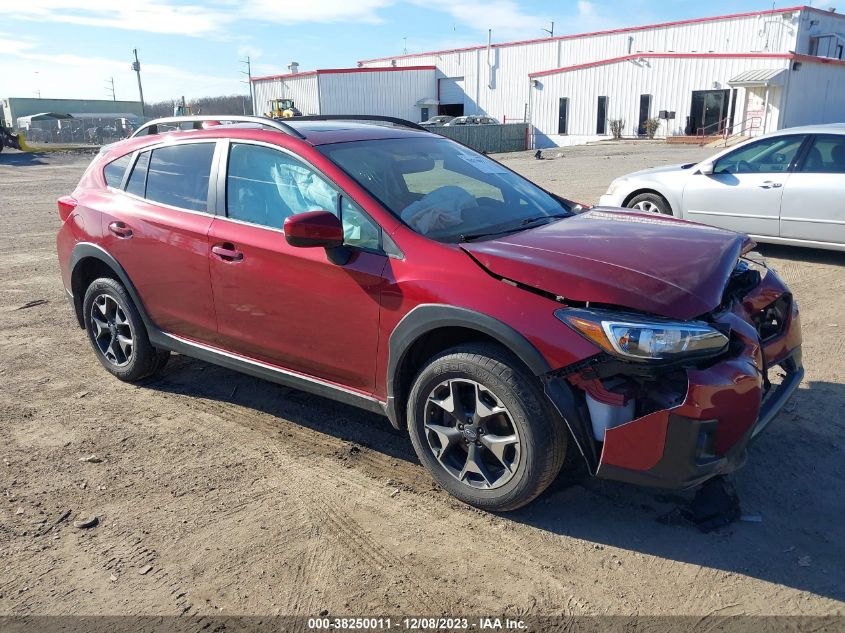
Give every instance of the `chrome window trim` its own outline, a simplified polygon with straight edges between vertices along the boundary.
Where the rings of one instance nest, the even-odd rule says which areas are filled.
[[[215,178],[215,160],[220,150],[220,139],[166,139],[161,142],[145,146],[135,150],[131,163],[131,170],[128,167],[120,190],[113,189],[116,193],[120,193],[130,198],[172,210],[214,218],[216,214],[212,205],[212,182]],[[141,154],[150,151],[152,160],[152,152],[158,149],[186,144],[199,144],[201,143],[215,143],[216,145],[212,158],[209,175],[206,210],[200,211],[181,207],[160,202],[125,191],[125,188]]]
[[[338,193],[337,204],[335,214],[342,223],[341,209],[342,201],[344,197],[357,206],[360,210],[379,230],[382,238],[385,234],[384,227],[378,222],[351,196],[322,170],[318,168],[305,158],[285,147],[264,141],[249,139],[227,139],[222,139],[225,143],[225,149],[218,165],[218,176],[217,189],[218,203],[217,208],[218,212],[216,217],[240,224],[266,229],[284,234],[283,229],[231,218],[228,214],[227,194],[229,157],[232,144],[245,144],[259,146],[280,152],[289,156],[313,171]],[[364,252],[389,257],[383,249],[369,249],[358,246],[348,245],[348,247]],[[394,244],[401,250],[394,239]]]

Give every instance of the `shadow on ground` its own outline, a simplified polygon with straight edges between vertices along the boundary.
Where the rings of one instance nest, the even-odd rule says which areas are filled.
[[[14,150],[4,149],[0,156],[0,165],[24,166],[31,165],[42,165],[48,163],[43,159],[47,157],[41,153],[27,152],[23,152]]]
[[[813,382],[800,391],[751,449],[747,466],[734,477],[744,512],[762,522],[740,522],[706,535],[687,525],[662,525],[655,520],[691,492],[680,494],[591,479],[572,472],[563,472],[544,495],[527,507],[502,518],[562,536],[573,537],[594,543],[597,549],[608,545],[657,557],[754,577],[839,600],[845,599],[845,551],[841,537],[845,505],[842,489],[845,473],[842,447],[845,428],[839,410],[845,401],[845,385]],[[383,417],[178,355],[161,378],[147,384],[148,388],[215,400],[251,408],[410,463],[419,463],[404,432],[395,431]]]

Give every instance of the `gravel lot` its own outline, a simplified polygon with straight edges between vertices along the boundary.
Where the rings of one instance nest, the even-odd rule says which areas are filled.
[[[461,505],[439,490],[417,461],[406,436],[391,429],[386,419],[190,359],[175,356],[162,378],[137,386],[120,383],[99,367],[64,297],[53,241],[59,222],[54,199],[72,190],[91,157],[71,154],[33,155],[4,152],[0,162],[0,425],[0,614],[183,614],[198,631],[209,614],[477,614],[690,614],[704,618],[736,614],[845,614],[845,494],[845,421],[845,254],[777,247],[760,248],[790,284],[802,308],[806,378],[796,397],[751,450],[748,465],[734,477],[744,511],[762,522],[741,522],[707,535],[687,526],[658,524],[655,517],[674,506],[656,491],[562,475],[536,503],[516,513],[495,517]],[[657,144],[618,145],[565,148],[538,162],[527,153],[501,157],[509,165],[560,194],[594,203],[613,177],[646,166],[700,160],[713,150]],[[79,530],[73,523],[93,515],[98,526]]]

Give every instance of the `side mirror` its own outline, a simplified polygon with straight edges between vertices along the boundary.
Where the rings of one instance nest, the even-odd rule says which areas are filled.
[[[293,247],[322,247],[328,249],[336,248],[342,246],[344,237],[341,221],[335,215],[327,211],[311,211],[297,214],[286,218],[284,224],[284,232],[286,241]]]
[[[708,175],[713,175],[714,171],[714,163],[709,161],[705,161],[707,162],[700,163],[697,170],[699,174],[710,176]]]

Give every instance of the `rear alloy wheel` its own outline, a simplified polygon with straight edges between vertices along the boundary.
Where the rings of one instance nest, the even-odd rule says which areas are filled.
[[[673,215],[672,211],[667,201],[661,195],[649,193],[644,193],[634,197],[628,202],[627,207],[641,211],[669,215]]]
[[[563,422],[547,402],[535,379],[515,357],[497,345],[477,343],[453,348],[430,360],[417,376],[409,396],[408,409],[409,433],[418,457],[447,491],[468,504],[490,511],[514,510],[530,502],[546,488],[559,472],[566,452],[567,432]]]
[[[170,355],[169,351],[156,349],[150,344],[144,324],[136,307],[126,290],[118,281],[110,278],[101,278],[92,282],[86,292],[83,303],[84,324],[97,358],[106,369],[121,380],[134,381],[149,377],[164,367]]]

